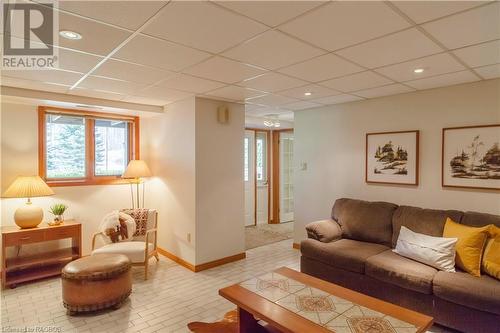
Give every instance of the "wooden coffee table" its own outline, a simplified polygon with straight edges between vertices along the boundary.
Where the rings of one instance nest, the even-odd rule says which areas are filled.
[[[263,321],[283,332],[345,332],[360,333],[364,332],[395,333],[425,332],[433,324],[433,318],[405,308],[383,301],[287,268],[283,267],[274,271],[252,279],[219,290],[220,295],[237,305],[239,317],[239,333],[259,332],[261,329],[258,319]]]

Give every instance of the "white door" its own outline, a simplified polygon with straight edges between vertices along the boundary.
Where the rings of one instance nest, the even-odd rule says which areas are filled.
[[[257,224],[268,224],[268,188],[269,184],[268,179],[268,159],[267,161],[268,153],[268,136],[267,132],[256,132],[256,138],[255,143],[256,147],[256,164],[255,162],[256,170],[257,191],[256,208]]]
[[[293,182],[293,132],[280,132],[279,151],[279,159],[280,163],[279,167],[280,177],[280,187],[279,191],[280,203],[280,223],[293,221],[294,217],[294,200],[293,195],[294,191]]]
[[[254,155],[255,135],[254,131],[245,130],[244,147],[244,172],[245,194],[245,226],[255,225],[255,170]]]

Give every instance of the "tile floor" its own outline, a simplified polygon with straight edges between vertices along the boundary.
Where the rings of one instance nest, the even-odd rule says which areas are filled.
[[[151,278],[144,282],[141,268],[133,268],[134,278],[134,288],[130,299],[119,310],[102,312],[95,315],[67,316],[61,301],[61,285],[59,277],[19,286],[15,289],[2,290],[1,303],[1,322],[2,332],[76,332],[80,333],[97,332],[139,332],[143,333],[156,332],[189,332],[185,324],[194,321],[202,321],[211,322],[221,319],[228,310],[235,309],[233,305],[218,295],[218,290],[223,287],[252,278],[279,267],[285,266],[295,269],[299,269],[299,251],[292,249],[292,240],[280,242],[249,250],[246,259],[198,273],[194,273],[163,257],[158,264],[153,264],[151,270]],[[431,330],[436,333],[449,332],[437,327]]]

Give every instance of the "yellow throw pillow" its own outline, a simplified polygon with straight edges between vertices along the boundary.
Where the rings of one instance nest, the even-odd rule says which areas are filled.
[[[483,256],[482,265],[482,270],[487,274],[500,280],[500,228],[493,225],[491,225],[489,231],[491,238],[488,239],[485,248]]]
[[[490,226],[481,227],[481,228],[466,226],[455,222],[448,217],[444,228],[443,237],[450,238],[458,238],[456,246],[456,265],[465,271],[475,276],[480,276],[481,268],[481,261],[482,255],[489,232]]]

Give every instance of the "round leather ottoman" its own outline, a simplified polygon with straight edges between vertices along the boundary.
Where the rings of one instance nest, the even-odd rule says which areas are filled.
[[[63,303],[69,314],[99,310],[111,307],[118,308],[127,298],[130,294],[132,289],[131,264],[127,256],[119,254],[97,254],[73,261],[67,264],[62,271],[62,291]]]

